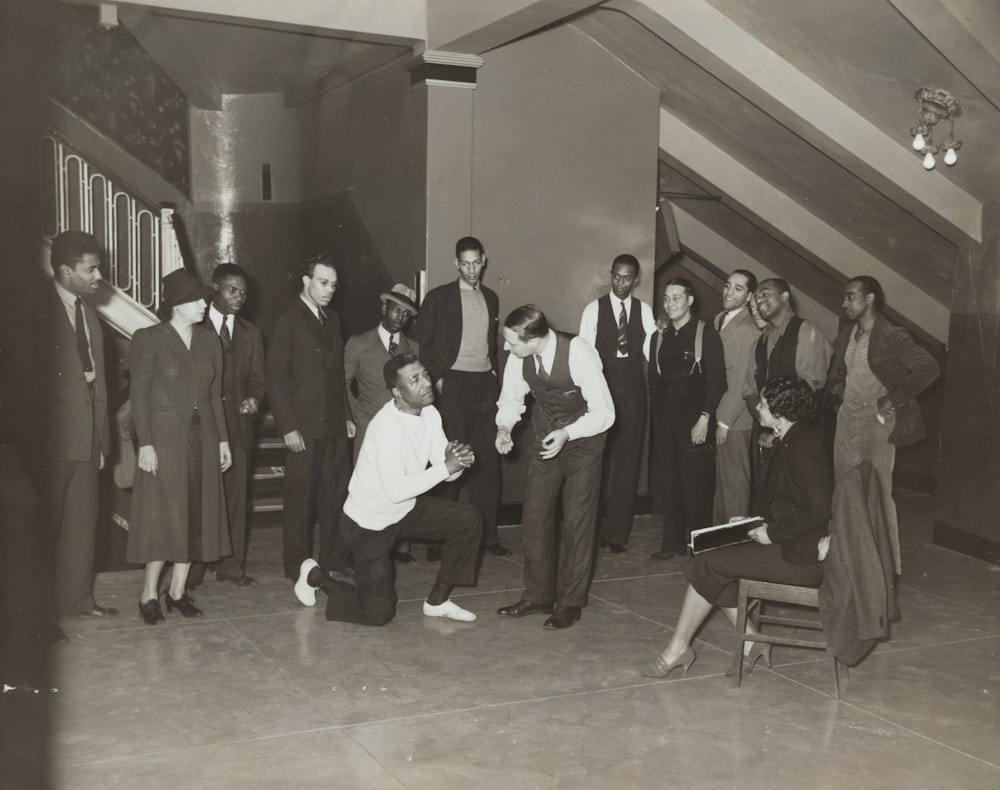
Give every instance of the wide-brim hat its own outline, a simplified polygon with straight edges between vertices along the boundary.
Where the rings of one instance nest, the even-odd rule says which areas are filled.
[[[397,283],[387,292],[381,293],[380,298],[383,304],[388,300],[390,300],[406,308],[415,316],[419,315],[416,303],[416,295],[414,290],[401,283]]]
[[[163,277],[161,283],[161,304],[171,307],[201,299],[206,299],[213,295],[213,289],[203,284],[197,276],[184,269],[178,269]]]

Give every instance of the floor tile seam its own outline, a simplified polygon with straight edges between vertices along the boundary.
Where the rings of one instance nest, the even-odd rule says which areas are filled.
[[[310,694],[308,690],[293,678],[288,673],[284,668],[262,650],[258,641],[252,639],[245,634],[233,623],[226,622],[234,633],[240,640],[249,644],[257,655],[273,668],[272,669],[282,676],[291,686],[299,691],[305,700],[313,704],[317,704],[317,698]]]
[[[851,708],[864,715],[875,719],[920,739],[929,742],[967,758],[1000,771],[1000,766],[985,759],[969,753],[917,731],[905,725],[862,707],[858,703],[842,699],[836,700],[838,704]],[[826,697],[834,702],[835,698],[833,694],[814,687],[795,678],[789,677],[776,672],[775,674],[782,679]],[[763,671],[775,671],[773,669]]]
[[[356,729],[369,726],[456,715],[499,709],[504,707],[537,703],[553,702],[596,694],[604,694],[646,687],[664,682],[652,680],[605,688],[587,689],[542,697],[506,700],[469,707],[416,713],[399,716],[340,725],[346,730]],[[714,673],[710,675],[701,675],[674,679],[669,682],[690,682],[713,677],[719,677],[723,673]]]
[[[959,601],[949,597],[917,587],[911,584],[900,582],[897,586],[898,590],[906,589],[929,597],[978,612],[995,613],[995,607],[983,606],[963,601]]]

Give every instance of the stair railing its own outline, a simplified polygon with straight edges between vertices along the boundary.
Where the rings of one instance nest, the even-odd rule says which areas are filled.
[[[160,280],[165,274],[183,267],[183,259],[174,223],[174,209],[169,207],[156,208],[133,194],[95,166],[58,136],[50,133],[42,136],[41,147],[42,205],[41,209],[43,233],[49,239],[66,230],[82,230],[93,234],[107,254],[107,281],[137,304],[155,313],[160,303]]]

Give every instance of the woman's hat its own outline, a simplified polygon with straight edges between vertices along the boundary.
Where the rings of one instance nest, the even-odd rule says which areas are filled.
[[[163,277],[161,283],[161,304],[171,307],[201,299],[206,299],[214,293],[213,289],[204,285],[198,277],[185,269],[178,269]]]
[[[404,307],[411,312],[413,316],[418,316],[418,310],[416,304],[416,295],[414,290],[401,283],[397,283],[387,292],[381,293],[380,298],[384,305],[388,299]]]

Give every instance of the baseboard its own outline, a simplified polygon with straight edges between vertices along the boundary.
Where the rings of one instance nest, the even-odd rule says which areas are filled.
[[[935,520],[934,524],[932,541],[934,545],[949,549],[993,564],[1000,564],[1000,543]]]

